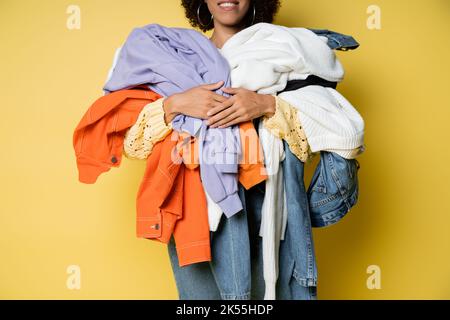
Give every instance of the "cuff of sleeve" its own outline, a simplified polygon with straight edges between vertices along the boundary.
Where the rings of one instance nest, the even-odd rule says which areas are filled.
[[[88,184],[94,184],[99,176],[103,173],[109,171],[111,167],[119,167],[121,157],[112,156],[116,162],[109,165],[91,158],[86,157],[82,154],[78,154],[76,157],[76,161],[78,170],[78,178],[81,183]]]
[[[364,153],[365,149],[365,145],[361,146],[361,147],[350,150],[346,150],[330,149],[324,150],[326,151],[335,153],[346,159],[355,159],[363,153]]]
[[[264,126],[274,135],[279,138],[286,140],[289,146],[289,148],[301,162],[306,162],[311,155],[307,138],[299,119],[298,118],[297,110],[281,98],[277,96],[276,101],[276,105],[277,105],[275,114],[269,118],[265,118],[263,122]]]
[[[273,96],[275,97],[276,105],[275,113],[270,117],[264,117],[263,122],[264,126],[274,135],[279,138],[283,138],[288,131],[288,123],[284,116],[287,111],[285,104],[283,104],[281,99],[277,96]]]
[[[258,163],[260,164],[251,165],[249,169],[246,169],[242,167],[240,167],[239,177],[239,181],[246,190],[248,190],[254,186],[264,181],[268,178],[266,169],[265,168],[264,164]]]
[[[243,209],[242,203],[236,191],[235,193],[228,195],[222,200],[218,202],[217,203],[221,209],[222,209],[225,214],[227,218],[229,218]]]
[[[163,103],[166,98],[161,98],[153,103],[153,105],[149,108],[149,112],[148,117],[149,115],[148,123],[150,131],[151,141],[154,144],[162,140],[169,134],[172,129],[172,123],[166,124],[165,119],[165,113],[163,107]]]
[[[276,281],[265,281],[265,287],[266,285],[264,300],[276,300]]]
[[[124,139],[123,152],[125,156],[130,159],[146,159],[152,151],[154,144],[164,139],[171,132],[171,126],[166,125],[164,118],[163,102],[164,98],[161,98],[148,104],[142,109],[135,124],[127,130]]]
[[[182,247],[176,246],[177,255],[180,267],[182,267],[193,264],[203,262],[207,262],[211,261],[211,253],[210,242],[207,240],[202,242],[183,245]]]
[[[237,160],[236,163],[232,164],[222,163],[216,163],[215,166],[218,172],[225,173],[237,173],[238,171],[238,169]]]

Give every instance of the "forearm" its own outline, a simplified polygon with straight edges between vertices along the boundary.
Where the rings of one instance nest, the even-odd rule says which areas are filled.
[[[172,121],[179,113],[177,110],[175,101],[177,96],[175,93],[174,95],[167,97],[163,100],[162,106],[164,113],[164,117],[166,124],[168,124],[172,122]]]
[[[267,117],[269,118],[273,116],[275,114],[276,110],[276,96],[274,95],[267,94],[263,94],[261,95],[265,102],[263,105],[262,110],[263,108],[262,114]]]
[[[214,100],[207,103],[206,107],[202,108],[195,103],[192,99],[185,100],[184,96],[179,94],[175,94],[164,99],[163,104],[163,108],[165,115],[164,120],[169,123],[179,114],[184,114],[203,119],[208,119],[208,122],[211,127],[218,127],[222,125],[227,124],[226,126],[234,125],[264,116],[269,117],[274,116],[276,109],[276,100],[274,95],[266,94],[260,94],[246,90],[244,98],[235,105],[235,100],[230,100],[234,104],[227,104],[228,102],[222,97],[223,101]],[[239,113],[236,117],[233,113]]]

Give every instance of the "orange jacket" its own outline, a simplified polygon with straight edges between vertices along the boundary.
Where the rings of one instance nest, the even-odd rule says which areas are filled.
[[[256,129],[255,128],[252,121],[248,121],[239,124],[239,128],[242,148],[242,157],[239,166],[239,181],[247,190],[263,181],[267,179],[267,173],[264,164],[263,152]]]
[[[198,262],[211,260],[206,200],[200,180],[199,169],[193,170],[185,170],[184,164],[175,164],[171,158],[171,152],[179,141],[170,139],[174,136],[170,135],[167,139],[155,146],[152,154],[148,157],[146,170],[137,197],[137,236],[168,243],[173,232],[176,241],[179,261],[180,266]],[[122,157],[123,144],[125,133],[136,121],[143,107],[161,97],[153,91],[142,89],[116,91],[100,98],[89,108],[76,128],[73,137],[73,144],[75,151],[80,182],[94,184],[100,174],[120,165]],[[189,187],[189,193],[184,193],[184,185],[185,181]]]
[[[138,192],[136,204],[137,222],[137,236],[167,243],[173,233],[177,246],[177,250],[180,266],[202,261],[210,261],[209,225],[208,227],[206,200],[200,178],[198,164],[188,163],[193,159],[196,146],[194,137],[186,146],[180,148],[182,139],[186,139],[186,135],[174,132],[156,145],[147,160],[146,171]],[[79,174],[79,181],[85,183],[95,183],[99,175],[113,167],[119,167],[121,162],[125,132],[135,123],[143,107],[149,103],[162,97],[147,88],[137,89],[116,91],[100,98],[88,109],[75,130],[73,140]],[[246,190],[267,178],[263,163],[263,156],[256,131],[251,121],[240,125],[241,140],[244,142],[243,157],[239,172],[239,180]],[[174,163],[173,159],[182,159],[186,164]],[[188,192],[184,192],[185,186],[189,186]]]
[[[149,90],[133,89],[135,90],[122,90],[101,97],[89,108],[80,121],[75,130],[73,136],[73,142],[79,174],[79,181],[85,183],[90,184],[95,183],[99,175],[110,170],[111,167],[119,167],[121,163],[124,137],[126,130],[135,123],[140,112],[145,105],[160,98],[158,94]]]
[[[172,131],[163,141],[156,143],[151,153],[147,159],[147,164],[144,176],[137,195],[137,231],[139,237],[153,238],[167,244],[173,234],[176,245],[177,254],[180,266],[211,260],[209,226],[206,199],[200,177],[199,168],[189,169],[184,165],[181,153],[177,146],[180,137],[176,131]]]

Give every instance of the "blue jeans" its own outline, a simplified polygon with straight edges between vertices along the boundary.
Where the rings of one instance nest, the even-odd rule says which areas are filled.
[[[238,193],[243,205],[244,209],[230,218],[222,217],[217,232],[210,232],[211,238],[211,247],[212,261],[200,263],[183,267],[179,267],[173,238],[168,245],[169,255],[178,290],[179,298],[183,300],[195,300],[199,299],[206,300],[247,300],[251,298],[251,273],[250,250],[250,243],[245,200],[245,190],[239,183],[239,188]]]
[[[179,267],[173,240],[169,243],[169,254],[178,290],[179,298],[183,300],[209,299],[218,300],[246,300],[251,299],[260,300],[264,298],[265,285],[263,275],[262,240],[258,233],[261,220],[261,211],[265,190],[265,181],[248,190],[239,185],[239,193],[244,209],[236,215],[228,219],[223,217],[217,231],[211,234],[212,261],[192,265],[184,267]],[[285,176],[288,207],[288,221],[285,238],[280,245],[279,278],[277,285],[277,299],[290,300],[316,300],[317,273],[307,198],[303,180],[303,163],[292,154],[285,143],[286,158],[282,164]]]
[[[291,188],[292,192],[287,192],[288,214],[288,221],[286,229],[285,240],[280,242],[279,261],[279,276],[276,288],[276,298],[279,300],[313,300],[317,299],[317,293],[315,273],[315,257],[312,248],[312,240],[299,240],[306,234],[312,235],[310,227],[310,223],[303,226],[298,225],[303,220],[309,220],[309,214],[306,202],[303,210],[298,206],[296,201],[292,201],[291,196],[299,196],[306,201],[306,195],[304,188]],[[248,212],[249,228],[251,242],[252,280],[251,295],[254,300],[262,300],[264,297],[265,287],[263,275],[262,242],[262,238],[258,234],[261,221],[261,210],[265,189],[264,182],[247,191],[247,203],[254,204],[247,207]],[[286,180],[291,184],[295,182],[292,179],[293,175],[287,176],[286,173],[291,171],[288,166],[297,168],[297,170],[302,170],[303,164],[291,153],[287,149],[285,162],[284,160],[282,164]],[[309,252],[309,259],[307,254],[299,256],[299,252]],[[305,278],[302,274],[310,274],[312,279]],[[303,189],[303,196],[300,196],[296,191]],[[299,261],[295,261],[297,258],[301,260],[305,260],[308,262],[303,264]],[[305,228],[309,228],[309,232],[305,232]],[[308,271],[308,265],[312,267]],[[307,268],[303,272],[302,268]],[[313,261],[309,260],[312,257]]]

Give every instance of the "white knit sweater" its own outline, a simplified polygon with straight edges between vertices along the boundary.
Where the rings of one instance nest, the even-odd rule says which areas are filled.
[[[332,88],[327,88],[320,86],[309,86],[293,91],[282,92],[278,95],[285,101],[298,108],[298,116],[307,137],[312,152],[316,152],[324,150],[336,153],[345,158],[350,159],[354,158],[364,151],[364,120],[354,107],[339,92]]]

